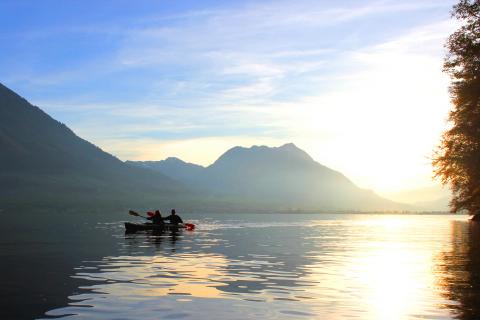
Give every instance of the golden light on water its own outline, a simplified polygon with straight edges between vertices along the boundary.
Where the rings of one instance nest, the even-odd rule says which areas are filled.
[[[315,297],[320,297],[324,300],[326,305],[341,296],[341,301],[336,301],[338,307],[329,309],[328,317],[333,318],[356,317],[368,319],[409,319],[416,314],[421,314],[425,312],[425,301],[432,301],[438,298],[431,289],[435,286],[434,263],[431,249],[413,241],[406,241],[417,228],[422,228],[406,218],[389,216],[390,217],[377,217],[369,221],[359,221],[357,225],[358,231],[363,236],[354,242],[340,243],[333,250],[335,265],[331,265],[329,261],[322,261],[308,268],[311,273],[308,277],[309,281],[318,284],[312,290]],[[320,313],[326,309],[324,304],[316,311]],[[364,233],[366,227],[370,232]],[[323,241],[320,237],[317,241]]]
[[[266,228],[252,225],[233,229],[219,229],[226,232],[197,231],[195,236],[176,243],[174,252],[156,249],[151,252],[152,239],[139,237],[144,246],[128,239],[129,249],[144,248],[153,255],[105,257],[97,272],[79,273],[77,277],[107,281],[101,284],[90,286],[92,299],[85,302],[103,308],[106,300],[123,308],[139,305],[156,315],[159,303],[166,313],[173,304],[187,313],[200,314],[206,319],[210,315],[208,309],[218,312],[216,319],[230,318],[235,319],[251,318],[286,319],[295,316],[311,319],[392,319],[435,318],[450,319],[451,310],[464,310],[456,303],[459,295],[466,306],[475,304],[469,299],[470,287],[462,286],[469,281],[468,272],[457,273],[466,268],[477,268],[475,264],[469,265],[465,248],[475,248],[467,239],[468,223],[464,221],[453,222],[456,228],[451,229],[452,217],[430,216],[359,215],[346,219],[329,219],[309,220],[309,227],[288,227],[275,223]],[[460,238],[460,249],[455,247]],[[204,306],[204,310],[199,310],[197,306]],[[246,235],[253,238],[247,242]]]
[[[422,254],[422,252],[413,252],[400,246],[392,245],[388,245],[378,248],[374,248],[370,251],[365,253],[363,257],[357,260],[358,266],[358,280],[364,284],[365,288],[364,296],[366,301],[370,308],[373,317],[377,319],[407,319],[409,315],[414,314],[417,309],[420,313],[421,308],[417,303],[425,299],[421,295],[423,291],[421,287],[426,287],[430,286],[433,280],[429,271],[429,257]],[[415,261],[415,263],[405,263],[408,261]]]
[[[227,261],[223,256],[211,254],[187,258],[187,255],[179,255],[175,258],[159,256],[131,257],[118,257],[119,263],[125,265],[116,269],[115,274],[110,275],[110,278],[121,279],[121,278],[132,279],[134,285],[130,286],[123,284],[111,285],[107,287],[109,293],[129,299],[132,297],[157,297],[169,295],[177,295],[186,298],[190,297],[213,298],[225,298],[225,295],[208,281],[204,279],[216,279],[218,286],[220,283],[220,279],[228,279],[229,277],[221,272],[227,265]]]
[[[354,230],[361,236],[355,240],[337,244],[331,250],[331,258],[325,260],[325,255],[329,257],[329,252],[321,252],[322,256],[315,259],[316,263],[305,266],[306,274],[299,281],[308,285],[301,294],[293,292],[289,295],[283,297],[284,301],[292,300],[315,314],[324,315],[328,314],[329,318],[360,317],[371,319],[406,319],[425,310],[424,302],[437,299],[431,289],[436,284],[432,270],[434,266],[431,248],[426,248],[414,241],[406,241],[416,229],[422,227],[403,217],[387,216],[368,220],[357,220]],[[219,254],[207,255],[187,255],[143,257],[119,257],[125,259],[142,260],[142,264],[134,263],[127,263],[116,271],[115,277],[122,277],[134,279],[134,285],[127,291],[124,285],[109,286],[110,293],[130,299],[137,297],[150,297],[177,296],[181,300],[188,301],[193,298],[212,298],[231,299],[230,293],[221,290],[227,282],[232,283],[243,280],[254,282],[260,280],[248,272],[236,274],[229,273],[229,266],[236,263]],[[265,289],[255,294],[257,300],[267,302],[279,301],[275,291]],[[321,242],[326,240],[319,236],[309,240]],[[293,274],[284,274],[284,279],[293,279]]]
[[[416,314],[420,314],[424,307],[421,303],[432,298],[424,295],[430,295],[430,290],[423,290],[434,285],[434,277],[431,271],[433,262],[431,252],[414,242],[406,242],[415,226],[407,220],[394,217],[389,217],[376,220],[371,236],[376,239],[370,242],[363,251],[357,252],[352,271],[356,273],[358,280],[364,289],[365,302],[369,307],[371,319],[407,319]]]

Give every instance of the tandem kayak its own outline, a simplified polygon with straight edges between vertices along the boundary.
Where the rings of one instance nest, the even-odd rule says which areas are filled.
[[[125,222],[124,224],[127,232],[132,232],[149,230],[156,231],[178,230],[180,229],[193,230],[195,226],[192,224],[187,223],[185,224],[169,224],[167,223],[162,226],[161,225],[157,225],[150,223],[139,224],[135,223]]]

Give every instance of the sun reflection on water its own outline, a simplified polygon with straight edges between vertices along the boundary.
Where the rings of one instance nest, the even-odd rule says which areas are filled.
[[[87,311],[81,306],[91,306],[90,311],[100,319],[106,319],[98,313],[107,307],[110,316],[120,311],[123,319],[153,319],[161,315],[174,318],[211,319],[289,319],[293,318],[304,319],[380,319],[451,318],[450,309],[445,308],[445,299],[438,287],[438,272],[444,272],[438,269],[438,253],[452,246],[447,236],[450,221],[424,217],[374,216],[369,218],[336,220],[312,220],[308,227],[273,224],[262,228],[210,229],[188,237],[180,235],[173,242],[168,236],[161,239],[147,235],[125,238],[125,255],[104,258],[94,269],[87,265],[74,276],[100,282],[85,288],[87,292],[75,297],[79,302],[64,310],[52,311],[51,316],[69,312],[83,317]],[[134,313],[133,305],[145,314]],[[118,311],[106,306],[108,300],[108,306],[118,306]]]
[[[425,301],[431,301],[435,299],[435,295],[429,288],[433,287],[435,281],[433,273],[432,248],[426,248],[424,244],[412,238],[411,234],[421,227],[414,222],[401,217],[375,217],[375,219],[358,221],[352,231],[357,234],[354,241],[340,242],[332,250],[330,259],[318,258],[316,264],[308,266],[310,282],[318,284],[309,292],[316,297],[321,297],[321,302],[316,312],[321,313],[327,309],[329,318],[340,318],[349,317],[371,319],[409,319],[416,315],[425,313]],[[432,314],[437,313],[434,306],[427,311]],[[335,308],[329,308],[330,301],[335,301]],[[325,241],[321,237],[315,241]],[[325,256],[325,251],[320,253]]]
[[[224,256],[211,254],[205,255],[180,254],[174,257],[154,256],[123,256],[111,258],[108,264],[109,268],[98,274],[97,279],[103,278],[112,281],[118,281],[116,285],[110,285],[103,287],[102,292],[121,297],[143,296],[147,297],[172,295],[211,298],[217,298],[222,297],[222,292],[212,285],[214,282],[217,287],[228,277],[221,272],[228,263]]]

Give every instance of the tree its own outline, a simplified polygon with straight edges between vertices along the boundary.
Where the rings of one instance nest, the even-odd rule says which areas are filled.
[[[450,75],[451,81],[449,89],[453,106],[448,119],[450,127],[443,135],[439,146],[435,151],[432,163],[434,167],[435,177],[440,178],[443,184],[451,187],[453,195],[450,205],[452,212],[466,210],[473,214],[480,212],[480,0],[462,0],[453,7],[452,16],[463,22],[461,27],[448,38],[446,45],[448,51],[444,63],[444,71]]]

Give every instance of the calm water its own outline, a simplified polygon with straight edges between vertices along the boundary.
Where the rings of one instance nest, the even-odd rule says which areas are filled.
[[[480,319],[480,227],[460,216],[305,215],[193,215],[188,218],[199,226],[194,232],[125,235],[121,221],[102,223],[84,223],[82,235],[70,240],[70,244],[83,249],[69,269],[64,268],[55,275],[76,284],[70,288],[62,307],[49,310],[44,317],[63,317],[67,319],[325,319]],[[51,257],[59,247],[53,237]],[[47,265],[57,265],[55,259],[65,259],[61,253]],[[53,286],[47,290],[53,291],[58,290]]]

